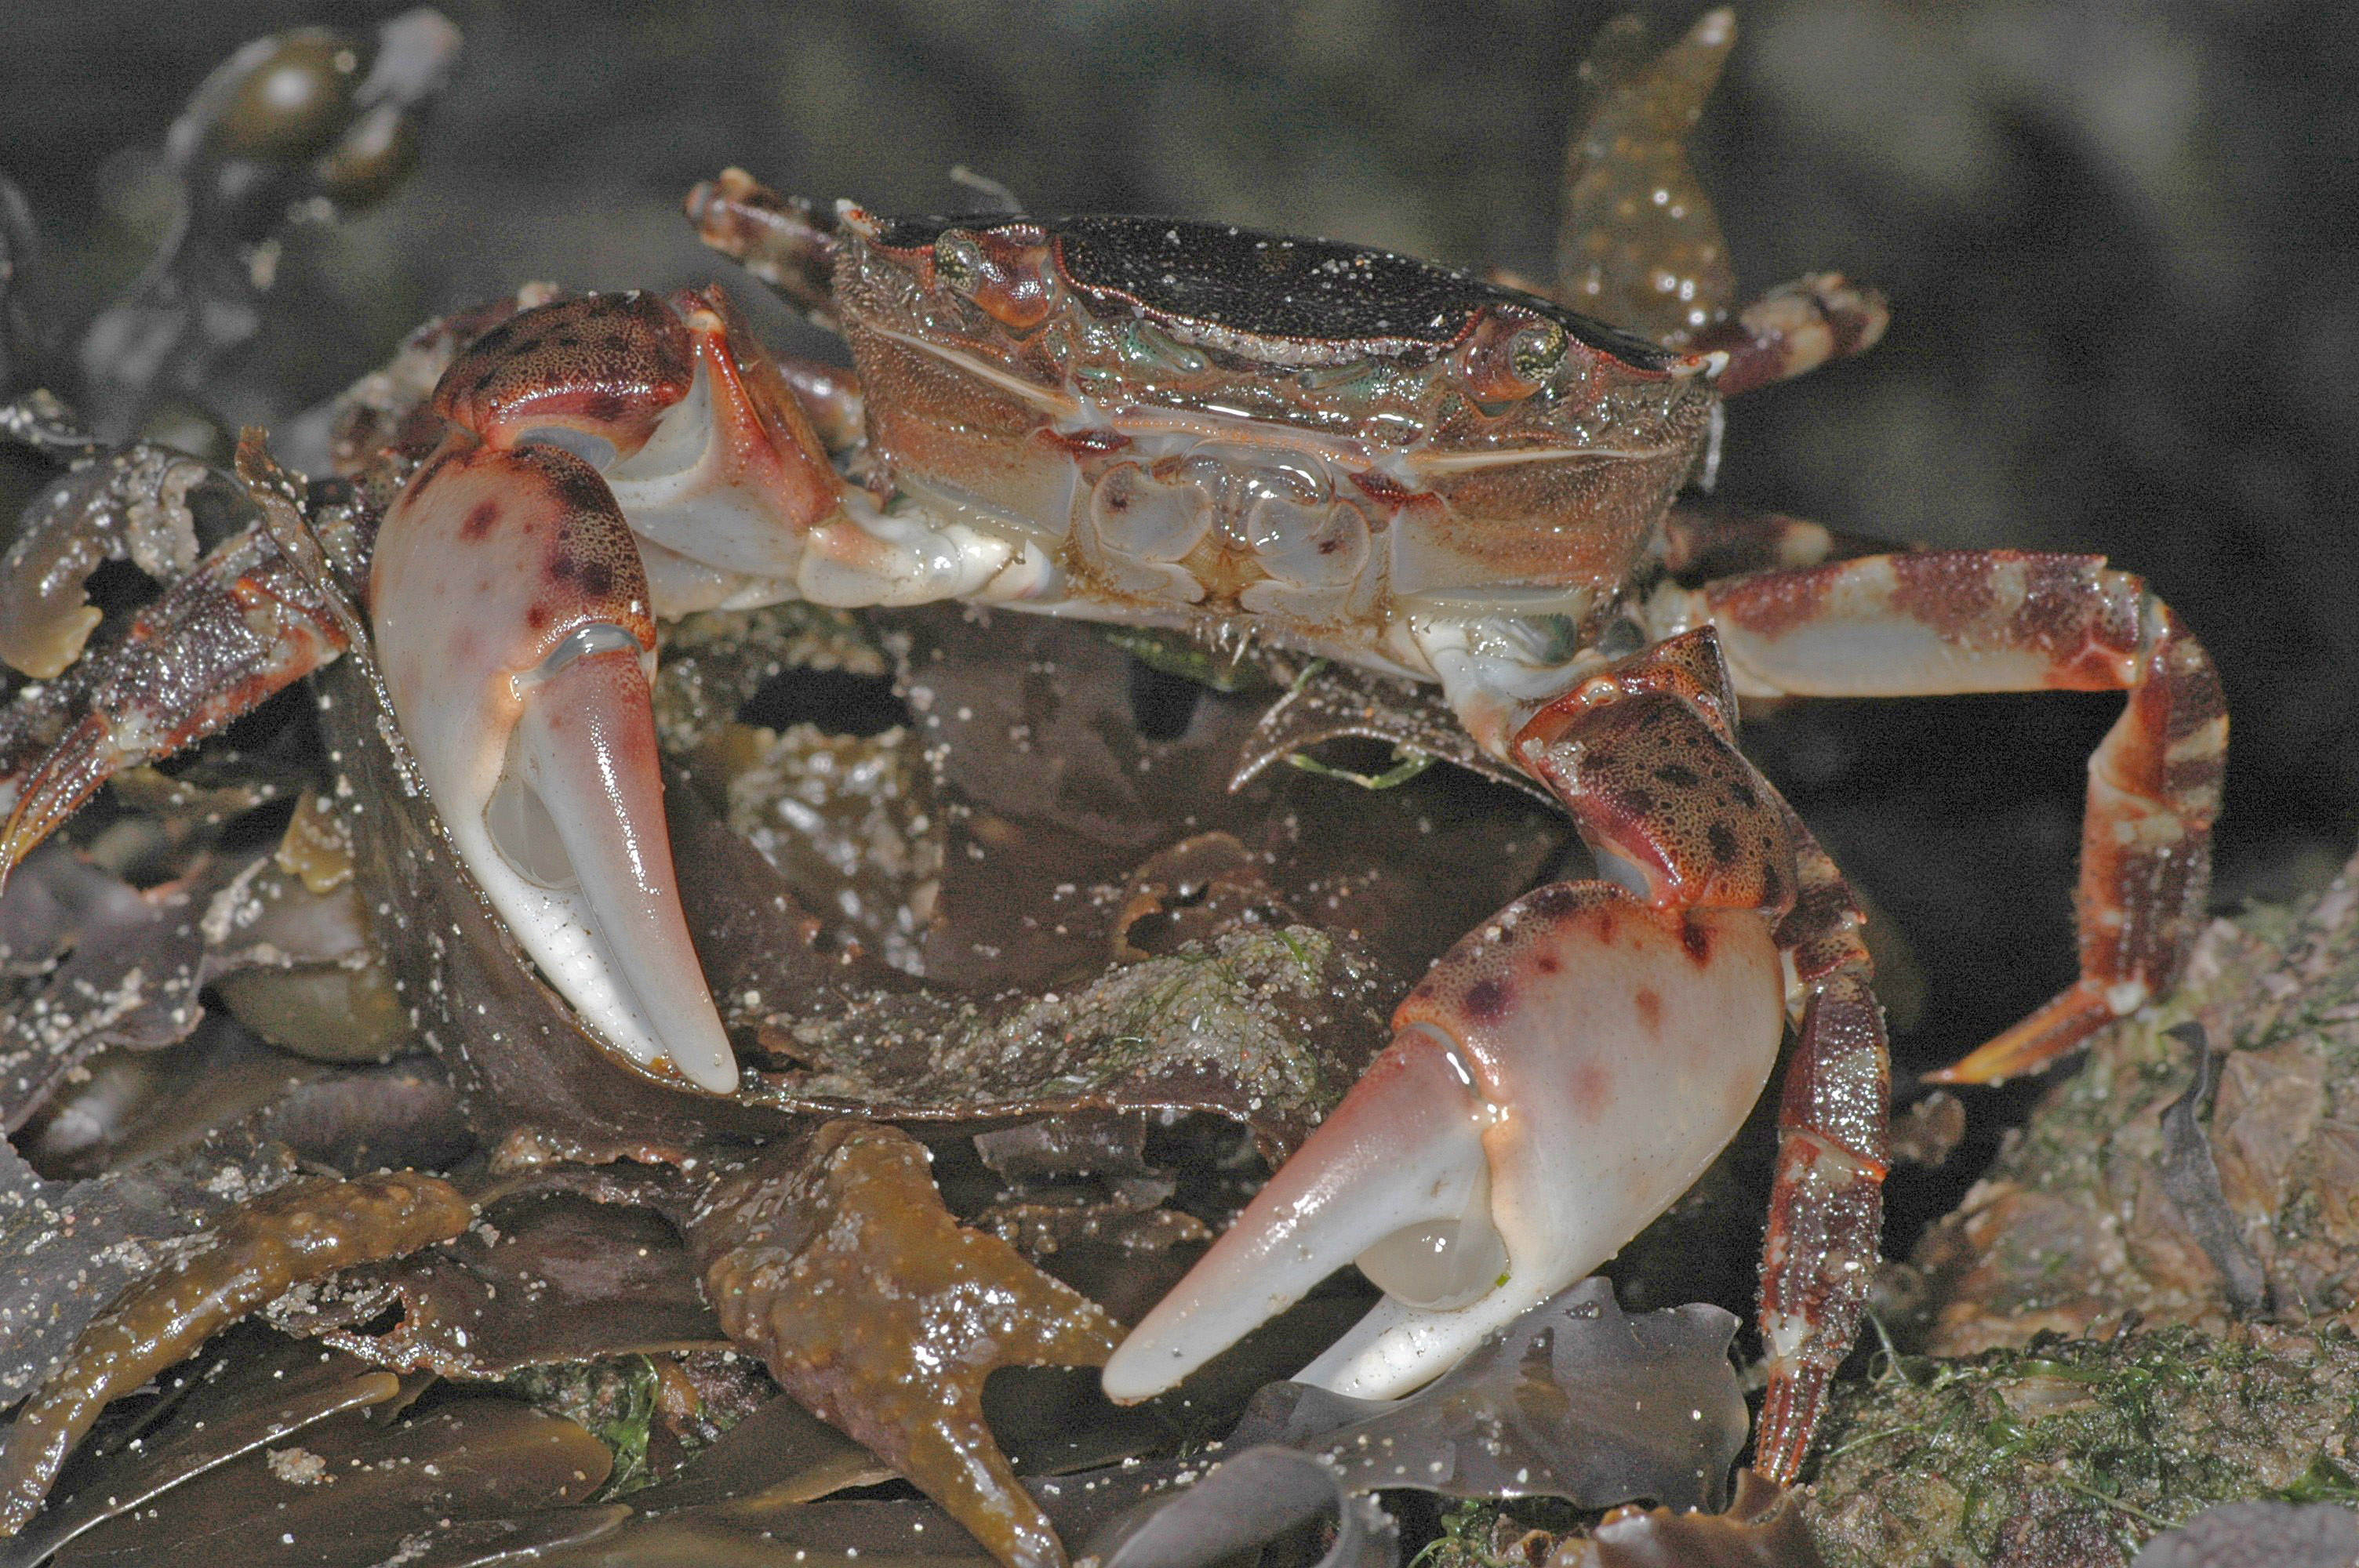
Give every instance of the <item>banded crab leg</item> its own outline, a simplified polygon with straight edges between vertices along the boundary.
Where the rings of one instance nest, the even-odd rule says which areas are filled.
[[[1562,303],[1688,352],[1723,356],[1715,384],[1724,398],[1802,374],[1827,362],[1864,351],[1879,339],[1890,319],[1883,297],[1834,274],[1811,275],[1788,284],[1732,312],[1736,287],[1730,252],[1712,204],[1689,157],[1686,145],[1737,40],[1734,14],[1725,6],[1703,14],[1669,47],[1653,50],[1637,18],[1623,16],[1601,28],[1580,71],[1583,94],[1564,165],[1555,295]],[[788,273],[810,246],[792,243],[794,213],[784,213],[764,225],[760,214],[737,229],[738,241]]]
[[[1695,583],[1764,571],[1818,566],[1827,561],[1892,553],[1900,547],[1888,539],[1841,533],[1803,518],[1712,503],[1680,502],[1671,506],[1664,521],[1663,566],[1682,582]]]
[[[1771,1072],[1789,1006],[1802,1034],[1782,1106],[1785,1145],[1765,1277],[1778,1453],[1799,1463],[1831,1371],[1854,1327],[1878,1221],[1886,1086],[1883,1034],[1849,893],[1783,803],[1735,750],[1716,639],[1707,629],[1605,668],[1525,719],[1511,753],[1565,802],[1612,881],[1555,884],[1522,897],[1455,946],[1400,1004],[1387,1051],[1171,1294],[1141,1322],[1105,1369],[1107,1392],[1132,1400],[1165,1389],[1349,1260],[1386,1289],[1386,1301],[1299,1376],[1355,1396],[1396,1396],[1445,1369],[1484,1336],[1605,1260],[1685,1190],[1740,1127]]]
[[[1983,551],[1897,553],[1657,592],[1646,613],[1658,633],[1709,623],[1718,628],[1740,694],[1860,697],[2012,690],[2127,690],[2126,708],[2091,757],[2077,892],[2081,979],[2023,1021],[1936,1076],[1949,1082],[1994,1083],[2037,1069],[2176,985],[2204,919],[2211,838],[2225,764],[2227,718],[2217,674],[2202,646],[2135,575],[2107,568],[2101,557]]]
[[[1715,634],[1705,628],[1679,635],[1547,706],[1519,733],[1518,758],[1570,805],[1599,859],[1662,905],[1692,895],[1701,867],[1712,868],[1701,896],[1755,900],[1766,910],[1780,906],[1779,875],[1791,864],[1790,901],[1772,930],[1785,972],[1788,1020],[1796,1033],[1779,1098],[1777,1161],[1762,1255],[1758,1323],[1767,1354],[1767,1379],[1753,1466],[1783,1485],[1795,1479],[1824,1408],[1828,1384],[1854,1342],[1878,1258],[1889,1097],[1888,1047],[1858,903],[1832,861],[1782,797],[1734,746],[1735,707]],[[1625,701],[1640,717],[1585,718],[1598,702],[1641,693],[1655,704],[1677,697],[1705,720],[1709,736]],[[1605,742],[1617,724],[1658,731],[1622,758]],[[1747,827],[1761,838],[1748,859]]]
[[[1788,968],[1790,1014],[1797,1034],[1779,1099],[1778,1153],[1765,1235],[1757,1320],[1767,1352],[1768,1379],[1756,1433],[1755,1469],[1782,1485],[1796,1479],[1825,1406],[1829,1384],[1853,1346],[1874,1280],[1882,1227],[1882,1184],[1888,1169],[1889,1054],[1883,1011],[1872,989],[1873,969],[1863,935],[1864,914],[1831,858],[1780,798],[1797,845],[1798,898],[1775,932]]]
[[[181,579],[135,615],[121,643],[92,652],[38,689],[27,689],[0,716],[0,885],[17,863],[119,770],[168,756],[202,739],[342,653],[348,641],[340,617],[311,577],[287,556],[265,526],[258,524],[221,543]]]
[[[1725,354],[1726,358],[1715,384],[1723,398],[1737,396],[1803,374],[1832,360],[1854,356],[1875,345],[1889,323],[1889,308],[1881,295],[1834,274],[1816,274],[1777,287],[1723,320],[1697,333],[1685,346],[1689,352]]]

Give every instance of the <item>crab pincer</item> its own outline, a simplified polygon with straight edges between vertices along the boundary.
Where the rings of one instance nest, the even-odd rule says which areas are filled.
[[[810,525],[838,512],[833,478],[806,422],[759,351],[733,348],[729,307],[716,295],[683,294],[677,305],[636,292],[569,300],[518,315],[478,339],[444,372],[432,400],[448,433],[390,508],[376,546],[371,587],[375,638],[389,696],[439,810],[475,879],[546,976],[623,1059],[657,1078],[724,1095],[736,1087],[736,1066],[686,928],[670,858],[648,691],[655,661],[654,616],[788,595]]]
[[[1392,1044],[1180,1285],[1142,1322],[1105,1369],[1105,1389],[1118,1400],[1144,1398],[1176,1381],[1344,1264],[1356,1261],[1386,1298],[1298,1377],[1359,1398],[1395,1398],[1448,1368],[1482,1340],[1604,1260],[1692,1184],[1744,1121],[1776,1061],[1785,991],[1767,924],[1749,910],[1658,911],[1611,883],[1551,884],[1516,901],[1455,946],[1397,1008]]]
[[[1388,1049],[1173,1293],[1145,1318],[1105,1369],[1114,1398],[1140,1399],[1169,1386],[1347,1261],[1356,1261],[1386,1298],[1299,1377],[1356,1397],[1396,1397],[1444,1370],[1484,1336],[1603,1261],[1690,1185],[1745,1121],[1775,1065],[1789,1004],[1788,975],[1820,963],[1798,952],[1791,915],[1810,891],[1800,867],[1813,849],[1790,814],[1728,742],[1725,684],[1709,633],[1614,665],[1527,717],[1517,731],[1516,756],[1566,802],[1613,881],[1556,883],[1523,896],[1461,941],[1402,1001]],[[1831,1314],[1813,1299],[1806,1338]]]
[[[0,888],[17,863],[120,770],[159,759],[204,737],[342,653],[347,635],[318,587],[259,525],[226,538],[131,621],[123,638],[100,653],[84,654],[52,678],[25,688],[0,716]]]
[[[659,763],[648,695],[656,643],[647,579],[630,530],[606,485],[584,460],[551,443],[492,446],[456,426],[386,514],[371,575],[376,644],[388,694],[446,829],[487,896],[544,972],[604,1040],[644,1074],[721,1094],[735,1088],[736,1065],[685,927],[665,827]]]

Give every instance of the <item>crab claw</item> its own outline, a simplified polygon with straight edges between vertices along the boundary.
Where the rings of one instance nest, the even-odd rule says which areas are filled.
[[[649,1076],[723,1095],[736,1087],[736,1066],[685,926],[669,846],[648,690],[655,643],[646,577],[626,524],[597,472],[572,452],[534,442],[501,451],[454,430],[389,510],[375,548],[371,590],[377,647],[389,697],[440,817],[479,885],[543,974],[618,1056]]]
[[[773,601],[792,589],[810,530],[842,523],[837,481],[815,432],[773,362],[721,290],[683,291],[671,304],[642,292],[580,297],[523,311],[476,341],[448,369],[435,393],[436,411],[496,449],[544,441],[574,451],[596,468],[640,540],[660,613]]]
[[[1354,1260],[1387,1293],[1366,1317],[1298,1377],[1355,1398],[1395,1398],[1446,1370],[1484,1338],[1603,1262],[1690,1186],[1745,1119],[1775,1061],[1786,1010],[1779,959],[1763,917],[1741,910],[1657,911],[1608,883],[1560,883],[1524,896],[1456,946],[1399,1006],[1393,1044],[1177,1288],[1143,1319],[1103,1369],[1108,1396],[1130,1402],[1166,1390],[1343,1265]]]

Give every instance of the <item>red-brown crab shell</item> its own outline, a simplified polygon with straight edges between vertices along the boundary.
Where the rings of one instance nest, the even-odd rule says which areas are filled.
[[[946,220],[880,220],[846,208],[833,301],[868,398],[872,450],[889,481],[925,506],[1043,544],[1069,570],[1033,599],[1087,618],[1182,624],[1246,614],[1269,633],[1429,673],[1397,633],[1399,621],[1420,613],[1560,612],[1582,620],[1619,591],[1704,442],[1715,402],[1706,357],[1673,355],[1518,292],[1389,254],[1196,222],[1090,218],[963,224]]]

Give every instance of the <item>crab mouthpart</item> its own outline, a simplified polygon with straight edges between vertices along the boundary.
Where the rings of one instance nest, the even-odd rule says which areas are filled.
[[[1766,921],[1749,911],[1661,912],[1605,883],[1545,888],[1518,901],[1447,955],[1395,1013],[1395,1041],[1174,1291],[1143,1318],[1103,1370],[1105,1391],[1131,1402],[1168,1389],[1347,1262],[1357,1261],[1386,1299],[1297,1378],[1357,1398],[1396,1398],[1446,1370],[1491,1334],[1603,1262],[1690,1186],[1743,1123],[1773,1065],[1785,1016],[1782,971]]]

